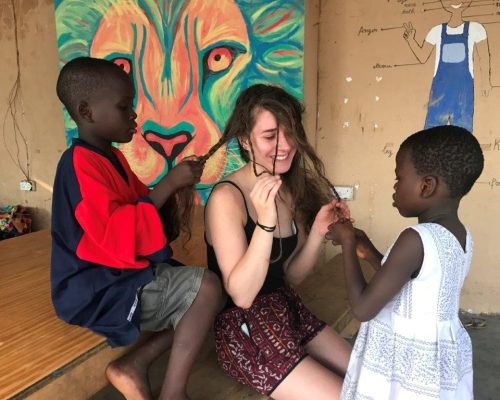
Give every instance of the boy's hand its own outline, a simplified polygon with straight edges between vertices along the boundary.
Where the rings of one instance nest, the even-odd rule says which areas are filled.
[[[191,186],[199,182],[202,175],[205,164],[204,162],[200,162],[197,158],[193,157],[184,159],[168,172],[166,176],[171,184],[176,190],[187,186]]]

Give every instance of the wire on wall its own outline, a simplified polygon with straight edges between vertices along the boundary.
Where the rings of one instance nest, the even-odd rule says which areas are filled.
[[[16,56],[17,75],[14,83],[9,93],[7,105],[7,109],[5,113],[2,129],[3,139],[7,152],[11,159],[27,180],[30,180],[30,161],[27,141],[19,125],[17,116],[19,111],[17,105],[20,101],[22,109],[21,88],[21,75],[18,34],[18,24],[15,5],[15,0],[11,0],[14,25],[14,32]],[[6,126],[7,118],[10,113],[12,121],[14,141],[15,145],[15,150],[12,152],[7,143]],[[25,164],[21,161],[21,153],[24,152],[26,161]]]

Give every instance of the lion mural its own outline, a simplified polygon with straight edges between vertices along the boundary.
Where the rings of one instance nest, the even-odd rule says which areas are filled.
[[[55,0],[57,37],[61,64],[80,56],[90,56],[111,60],[122,67],[132,77],[136,90],[135,106],[138,116],[138,132],[130,143],[120,145],[133,170],[145,184],[152,186],[179,160],[190,155],[202,155],[219,139],[226,120],[240,91],[256,83],[264,82],[278,85],[302,99],[304,0]],[[203,202],[207,197],[210,187],[242,162],[235,143],[229,143],[209,160],[197,189]],[[65,112],[68,144],[77,134],[75,124]]]

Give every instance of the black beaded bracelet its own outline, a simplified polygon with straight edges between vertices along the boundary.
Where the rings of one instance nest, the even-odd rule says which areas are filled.
[[[260,224],[257,220],[256,222],[256,225],[262,229],[267,232],[273,232],[275,230],[276,226],[277,225],[275,225],[271,227]]]

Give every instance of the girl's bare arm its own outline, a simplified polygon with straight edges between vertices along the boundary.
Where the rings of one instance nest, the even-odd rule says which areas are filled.
[[[356,238],[351,224],[347,222],[343,224],[338,224],[333,229],[336,239],[342,246],[345,276],[349,301],[353,315],[360,321],[367,321],[376,316],[381,310],[402,288],[411,278],[414,273],[421,267],[423,259],[423,247],[420,237],[417,232],[412,229],[407,229],[403,231],[396,241],[386,261],[367,284],[362,272],[356,252]]]

